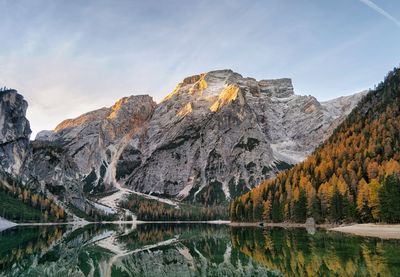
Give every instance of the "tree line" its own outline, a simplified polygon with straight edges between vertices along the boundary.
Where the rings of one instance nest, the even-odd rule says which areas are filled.
[[[341,222],[345,221],[374,222],[400,222],[400,69],[395,69],[387,75],[384,81],[366,95],[348,117],[334,132],[330,138],[314,151],[306,160],[287,171],[278,174],[276,178],[267,180],[251,191],[233,200],[230,205],[230,216],[232,221],[270,221],[274,222],[289,221],[304,222],[307,217],[313,217],[319,222]]]
[[[204,221],[213,220],[228,219],[228,209],[224,206],[197,206],[182,202],[179,208],[154,200],[145,198],[135,195],[130,195],[127,200],[120,203],[121,207],[128,209],[136,215],[138,220],[151,221]]]
[[[2,201],[2,205],[0,205],[0,212],[3,217],[10,220],[19,221],[39,221],[43,222],[54,221],[65,221],[67,217],[64,208],[57,204],[54,198],[42,192],[37,192],[21,185],[6,174],[0,174],[0,189]],[[18,201],[10,201],[10,198],[16,200]]]

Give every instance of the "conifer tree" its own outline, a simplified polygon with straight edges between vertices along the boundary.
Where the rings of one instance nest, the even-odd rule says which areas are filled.
[[[400,222],[400,180],[396,174],[393,174],[386,176],[382,184],[382,186],[379,192],[379,196],[381,211],[381,216],[382,220],[391,223],[396,223]]]

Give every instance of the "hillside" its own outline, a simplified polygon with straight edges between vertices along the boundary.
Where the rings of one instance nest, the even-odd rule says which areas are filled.
[[[365,96],[342,124],[333,132],[332,136],[319,147],[303,162],[285,172],[278,174],[276,178],[262,182],[258,187],[232,201],[230,207],[230,216],[233,221],[271,221],[275,222],[288,221],[304,222],[307,217],[313,217],[319,222],[328,221],[333,222],[350,221],[373,222],[371,221],[400,222],[400,183],[399,179],[400,163],[400,69],[395,69],[388,74],[383,82]]]

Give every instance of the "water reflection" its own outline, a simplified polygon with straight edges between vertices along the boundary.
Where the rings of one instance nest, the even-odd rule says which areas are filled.
[[[39,257],[44,254],[61,239],[64,227],[52,226],[50,227],[18,227],[4,231],[0,233],[0,270],[3,271],[12,267],[18,266],[23,268],[25,264],[29,265],[28,261]]]
[[[0,232],[0,276],[159,276],[314,276],[318,275],[329,276],[400,276],[400,241],[384,241],[377,239],[368,239],[318,231],[313,235],[308,234],[306,230],[298,229],[290,229],[232,228],[222,225],[192,224],[158,224],[130,225],[108,225],[87,225],[81,228],[69,226],[20,227]]]
[[[400,276],[400,241],[388,241],[377,239],[356,237],[338,233],[319,231],[312,236],[301,229],[286,230],[277,228],[272,229],[232,229],[232,240],[233,246],[269,269],[278,271],[287,276]]]

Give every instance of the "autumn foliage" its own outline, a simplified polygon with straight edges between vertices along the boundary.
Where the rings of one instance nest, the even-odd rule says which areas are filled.
[[[138,220],[151,221],[203,221],[227,219],[228,215],[227,206],[210,206],[206,207],[202,206],[197,206],[183,202],[177,207],[151,199],[147,199],[133,194],[128,197],[127,201],[121,201],[120,205],[134,213],[137,217]]]
[[[319,147],[304,161],[288,171],[280,173],[273,179],[267,180],[251,191],[232,201],[230,205],[230,216],[233,221],[271,221],[275,222],[288,221],[304,222],[307,217],[313,217],[319,222],[334,222],[349,221],[372,222],[400,222],[400,73],[400,69],[395,69],[387,75],[384,81],[366,95],[348,117],[334,132],[330,138]]]
[[[64,208],[60,206],[52,196],[45,193],[33,190],[21,184],[4,172],[0,172],[0,191],[2,202],[0,206],[0,216],[13,221],[22,222],[46,222],[65,221],[67,218]],[[15,199],[14,202],[19,205],[17,206],[11,203],[6,203],[7,199]]]

